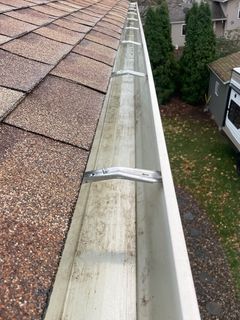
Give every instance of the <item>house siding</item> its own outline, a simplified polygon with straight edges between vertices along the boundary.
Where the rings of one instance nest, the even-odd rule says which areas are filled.
[[[222,8],[225,14],[227,19],[225,27],[225,31],[228,31],[240,28],[240,19],[238,19],[238,12],[240,4],[239,0],[235,0],[233,1],[229,1],[225,3],[222,3]]]
[[[223,84],[223,83],[212,71],[210,74],[209,89],[209,93],[210,101],[208,105],[208,107],[213,116],[215,121],[219,127],[222,127],[223,125],[227,103],[228,94],[229,88],[229,84]],[[219,84],[218,91],[218,95],[215,94],[215,87],[217,81]]]
[[[183,47],[185,43],[185,36],[182,35],[182,25],[185,23],[173,23],[175,24],[171,24],[171,31],[172,43],[174,47],[178,46],[179,47]]]

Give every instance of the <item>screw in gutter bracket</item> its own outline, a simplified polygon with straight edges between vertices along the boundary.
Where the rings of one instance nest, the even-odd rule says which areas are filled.
[[[84,176],[83,177],[83,183],[89,183],[93,182],[109,180],[116,179],[123,179],[132,181],[136,181],[150,183],[158,183],[162,181],[162,179],[160,171],[156,171],[141,169],[134,168],[118,167],[109,167],[111,168],[96,169],[98,170],[89,171],[85,172]]]

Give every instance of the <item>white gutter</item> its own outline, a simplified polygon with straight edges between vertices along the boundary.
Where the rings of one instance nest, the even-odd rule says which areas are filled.
[[[199,312],[182,228],[165,142],[148,54],[137,3],[132,3],[129,7],[129,12],[117,56],[112,77],[87,167],[87,171],[99,169],[98,174],[107,173],[107,180],[89,183],[82,185],[48,308],[46,314],[45,320],[137,320],[200,320]],[[153,172],[154,184],[143,182],[144,179],[135,179],[139,182],[124,180],[109,180],[113,174],[117,177],[126,178],[131,172],[131,180],[143,169],[144,174]],[[110,167],[123,167],[121,173],[115,170],[101,170]],[[93,177],[88,174],[85,180]],[[130,170],[138,167],[141,170]]]
[[[143,132],[151,128],[153,133],[148,142],[142,138],[142,153],[140,163],[147,165],[153,165],[161,171],[163,186],[159,188],[153,184],[151,189],[145,184],[140,186],[141,191],[141,202],[145,201],[145,206],[146,210],[145,215],[149,215],[149,207],[151,205],[159,225],[152,225],[151,229],[152,239],[148,241],[151,243],[151,249],[153,256],[146,255],[149,250],[145,251],[145,255],[149,258],[153,260],[155,265],[151,264],[152,278],[148,280],[150,288],[153,290],[154,297],[149,311],[150,315],[138,319],[154,319],[199,320],[200,316],[187,252],[185,241],[180,218],[168,155],[159,110],[148,52],[139,13],[138,13],[139,23],[147,74],[148,75],[149,97],[148,105],[149,109],[144,112],[148,113],[147,117],[152,117],[153,126],[144,129],[145,124],[142,120],[142,126],[138,130],[142,136],[146,138],[147,132]],[[144,314],[144,306],[139,305],[139,312]],[[149,226],[145,219],[145,229],[149,231]],[[151,143],[152,151],[145,148]],[[140,281],[143,293],[145,290]],[[152,152],[154,159],[150,160]],[[143,277],[145,273],[143,269]]]

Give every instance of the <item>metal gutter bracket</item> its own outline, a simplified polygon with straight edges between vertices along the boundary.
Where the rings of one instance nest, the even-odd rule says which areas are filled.
[[[114,77],[126,75],[131,75],[139,77],[146,77],[146,74],[141,72],[139,72],[132,70],[121,70],[113,72],[112,73],[112,77]]]
[[[138,27],[134,27],[131,26],[129,27],[124,28],[127,30],[139,30],[139,28]]]
[[[106,168],[90,171],[85,172],[84,176],[83,177],[83,183],[89,183],[93,182],[109,180],[116,179],[123,179],[127,180],[143,182],[150,183],[158,183],[162,181],[162,179],[160,171],[156,171],[141,169],[122,167],[109,167],[111,168]]]
[[[134,41],[130,40],[123,40],[122,39],[121,44],[131,44],[139,46],[143,45],[139,42]]]

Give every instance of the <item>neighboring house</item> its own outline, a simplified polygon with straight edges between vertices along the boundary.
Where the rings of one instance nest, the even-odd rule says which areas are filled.
[[[223,36],[232,38],[236,37],[240,34],[240,30],[238,30],[240,27],[240,4],[239,0],[214,1],[208,0],[212,15],[213,26],[215,33],[218,38]],[[179,47],[184,46],[185,40],[185,16],[187,11],[191,8],[194,1],[190,0],[170,0],[168,3],[170,19],[171,24],[172,42],[175,47]]]
[[[215,121],[220,128],[224,125],[228,98],[229,88],[229,84],[231,77],[233,68],[240,66],[240,51],[219,59],[209,64],[210,73],[209,90],[209,101],[208,108],[212,114]]]

